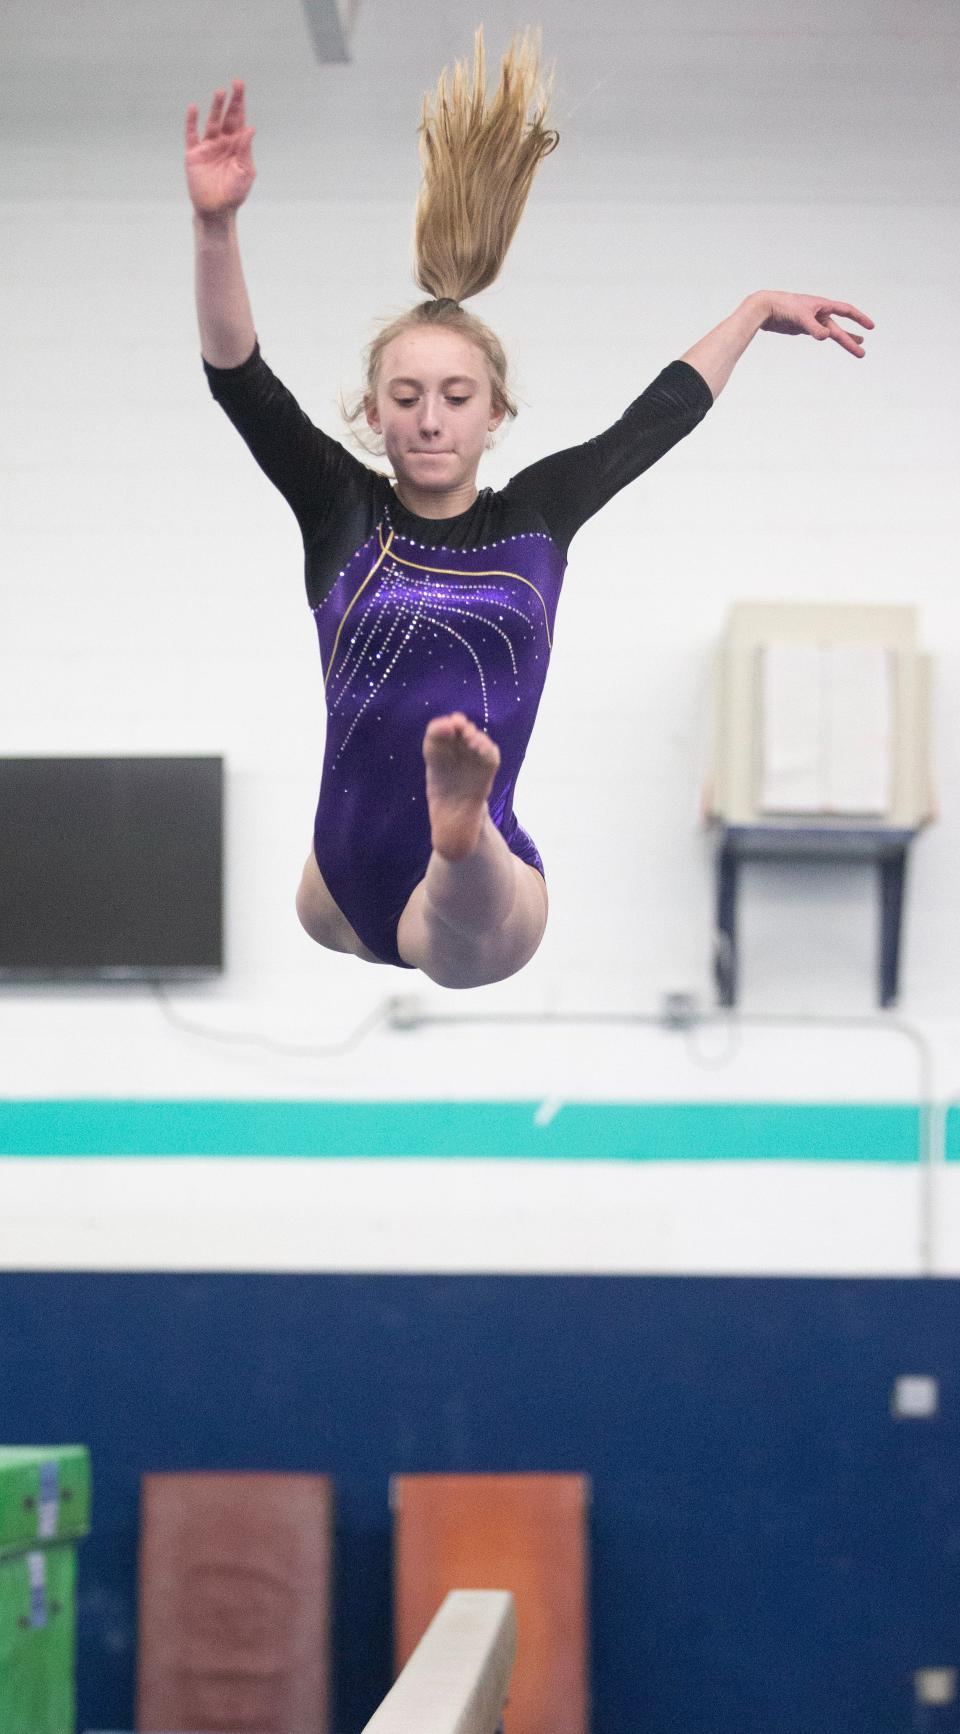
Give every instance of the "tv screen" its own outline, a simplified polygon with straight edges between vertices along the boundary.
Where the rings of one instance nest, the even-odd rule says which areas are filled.
[[[178,756],[103,758],[0,758],[0,979],[199,978],[222,970],[223,758]]]

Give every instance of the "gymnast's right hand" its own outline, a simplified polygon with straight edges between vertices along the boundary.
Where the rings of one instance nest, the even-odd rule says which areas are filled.
[[[216,217],[238,208],[246,198],[256,176],[250,148],[255,129],[246,125],[244,106],[244,82],[234,78],[228,102],[224,89],[218,89],[214,94],[203,138],[198,135],[198,109],[196,104],[189,104],[186,119],[186,146],[185,165],[188,189],[195,211],[202,218]]]

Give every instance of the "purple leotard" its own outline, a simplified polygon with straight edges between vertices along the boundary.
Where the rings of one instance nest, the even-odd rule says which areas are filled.
[[[433,716],[460,710],[496,742],[502,758],[488,804],[492,819],[513,852],[543,873],[539,852],[514,815],[513,795],[544,687],[569,542],[582,523],[696,426],[714,402],[702,375],[684,361],[671,362],[613,426],[591,440],[530,465],[500,490],[484,489],[466,512],[441,520],[408,513],[385,475],[366,466],[312,424],[262,358],[258,343],[243,365],[226,370],[203,363],[212,392],[297,516],[304,542],[306,586],[318,633],[327,708],[325,753],[314,831],[315,857],[329,892],[366,947],[383,960],[407,968],[396,947],[397,924],[411,892],[424,876],[431,852],[422,745],[427,724]]]

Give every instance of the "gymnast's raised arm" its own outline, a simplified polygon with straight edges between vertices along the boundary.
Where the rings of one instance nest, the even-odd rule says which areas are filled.
[[[870,329],[874,329],[874,321],[851,304],[824,297],[790,292],[761,290],[751,293],[730,316],[715,327],[680,358],[695,368],[706,382],[715,401],[729,378],[735,364],[759,330],[789,335],[809,335],[819,340],[830,338],[859,358],[863,358],[865,351],[862,337],[836,324],[833,314],[850,318]]]
[[[233,79],[229,102],[223,89],[215,91],[203,137],[198,136],[198,107],[193,103],[187,109],[185,165],[188,189],[194,210],[196,300],[202,355],[211,365],[224,368],[238,366],[250,356],[257,340],[240,257],[235,213],[246,198],[256,176],[250,146],[255,131],[245,123],[243,80]]]
[[[198,136],[196,104],[187,110],[185,166],[189,193],[193,204],[196,251],[196,299],[202,359],[210,391],[247,444],[253,457],[295,511],[305,542],[313,540],[331,505],[368,473],[340,444],[318,429],[261,355],[239,255],[235,212],[249,193],[255,174],[250,148],[253,131],[245,122],[243,80],[234,79],[229,102],[223,89],[215,91],[203,139]]]

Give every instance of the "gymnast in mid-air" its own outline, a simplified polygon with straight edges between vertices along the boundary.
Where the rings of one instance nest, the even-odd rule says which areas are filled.
[[[520,470],[502,490],[476,486],[479,462],[505,417],[516,416],[501,342],[463,303],[497,279],[539,164],[559,142],[547,119],[551,91],[541,80],[536,40],[527,33],[511,39],[493,96],[487,95],[482,30],[476,31],[473,66],[460,62],[424,101],[420,127],[422,178],[415,214],[414,277],[427,298],[380,328],[367,353],[365,388],[348,421],[362,427],[367,448],[387,457],[392,476],[366,464],[313,424],[261,355],[238,251],[236,214],[255,180],[242,80],[215,92],[202,137],[194,103],[186,111],[186,177],[194,212],[197,301],[202,360],[211,391],[295,514],[303,537],[306,587],[318,634],[327,710],[325,749],[313,840],[295,901],[299,920],[316,943],[367,961],[418,969],[441,986],[465,989],[506,979],[530,961],[544,936],[548,907],[543,861],[514,812],[514,794],[547,673],[568,549],[577,529],[698,425],[714,403],[739,357],[758,330],[828,339],[861,358],[864,340],[835,322],[838,314],[872,329],[872,320],[850,304],[815,295],[758,290],[679,359],[671,360],[610,428]]]

